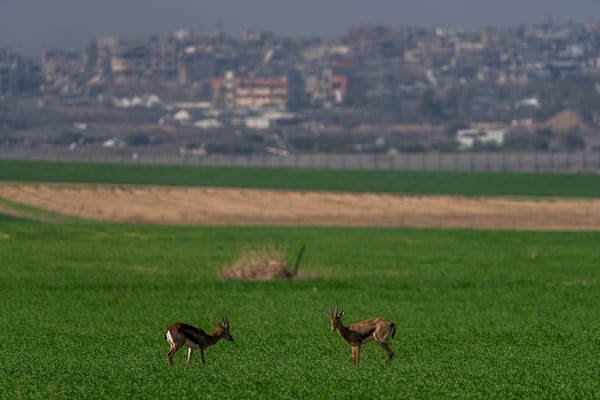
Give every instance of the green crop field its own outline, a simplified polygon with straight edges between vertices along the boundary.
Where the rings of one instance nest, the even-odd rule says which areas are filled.
[[[81,223],[47,224],[4,218],[0,219],[0,399],[23,399],[302,398],[435,399],[600,398],[600,245],[599,232],[503,232],[460,230],[299,228],[177,227]],[[258,282],[227,281],[219,279],[219,270],[246,249],[277,248],[291,264],[302,243],[307,244],[300,268],[319,276],[311,279]],[[396,322],[398,330],[390,345],[396,354],[391,366],[386,363],[385,354],[375,343],[364,345],[359,367],[352,366],[350,348],[332,331],[324,312],[335,302],[345,309],[345,323],[382,315]],[[191,365],[185,365],[185,350],[176,354],[172,368],[164,360],[168,347],[163,335],[165,326],[181,320],[206,329],[225,312],[229,317],[234,342],[220,342],[206,350],[207,365],[203,367],[196,352]]]
[[[600,398],[600,268],[600,232],[528,232],[457,230],[230,227],[183,227],[87,223],[63,217],[51,225],[0,215],[0,370],[0,399],[298,398],[441,399]],[[600,197],[600,175],[440,173],[436,172],[352,171],[56,163],[0,161],[0,181],[189,185],[442,194]],[[359,367],[352,365],[350,347],[332,332],[324,312],[337,302],[345,310],[344,323],[382,315],[396,322],[397,334],[390,344],[396,355],[388,366],[384,351],[372,342],[364,346]],[[222,280],[218,272],[247,250],[278,249],[291,265],[302,243],[307,245],[300,268],[313,278],[257,282]],[[196,352],[191,365],[185,365],[185,350],[176,353],[173,366],[167,365],[164,327],[179,320],[209,330],[222,314],[228,314],[234,342],[220,342],[206,350],[207,366],[203,366]],[[45,212],[3,201],[6,207],[42,217]]]
[[[284,189],[403,193],[418,194],[555,196],[588,197],[600,197],[600,174],[557,174],[509,173],[433,172],[381,171],[357,170],[330,170],[275,168],[213,167],[167,165],[109,164],[14,161],[0,161],[0,181],[61,182],[122,184],[141,184],[219,186]]]

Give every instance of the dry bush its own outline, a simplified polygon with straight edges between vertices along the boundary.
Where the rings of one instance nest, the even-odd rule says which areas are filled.
[[[243,252],[239,259],[230,265],[225,265],[222,270],[220,276],[225,279],[252,280],[267,280],[293,278],[295,275],[293,271],[289,269],[284,257],[282,253],[272,250],[252,250]]]

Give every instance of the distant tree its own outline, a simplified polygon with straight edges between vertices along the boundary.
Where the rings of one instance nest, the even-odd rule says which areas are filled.
[[[570,101],[568,105],[570,108],[578,112],[586,122],[592,124],[594,113],[597,113],[600,108],[600,94],[596,88],[597,81],[590,79],[582,79],[572,83]]]
[[[367,95],[367,83],[364,79],[358,78],[354,78],[349,81],[348,89],[345,100],[344,102],[346,106],[353,107],[363,107],[367,104],[368,100]]]
[[[403,121],[404,119],[415,120],[419,118],[420,114],[413,112],[408,112],[405,102],[393,97],[380,97],[378,98],[372,99],[364,106],[365,113],[363,114],[365,123],[375,123],[384,125]]]
[[[595,81],[591,79],[570,77],[554,82],[545,82],[540,84],[535,88],[536,96],[540,101],[540,107],[535,116],[539,119],[547,119],[559,112],[567,109],[577,112],[583,117],[586,122],[591,123],[594,114],[600,107],[600,95],[595,88]]]
[[[456,123],[467,125],[471,119],[471,108],[472,96],[468,88],[460,86],[455,86],[446,93],[442,101],[444,114],[448,118]]]
[[[548,129],[539,129],[532,133],[526,132],[513,132],[507,135],[503,148],[510,150],[523,151],[527,150],[534,151],[547,151],[550,147],[550,140],[552,139],[553,133]]]
[[[472,150],[475,151],[483,151],[487,152],[496,151],[500,149],[500,147],[497,143],[493,142],[485,142],[475,141]]]
[[[445,127],[444,132],[448,137],[454,138],[456,134],[457,131],[461,129],[466,129],[470,126],[469,125],[458,120],[453,120],[449,122],[448,122]]]
[[[418,107],[419,112],[423,121],[431,122],[436,123],[441,121],[443,116],[443,109],[441,101],[433,90],[426,90],[419,96]]]
[[[570,152],[585,149],[585,142],[580,136],[577,132],[573,131],[571,132],[563,133],[559,135],[559,144],[560,148],[566,151]]]
[[[534,131],[531,137],[531,143],[530,150],[541,150],[545,151],[550,149],[550,142],[554,135],[553,131],[548,128],[542,128]]]
[[[126,139],[127,144],[131,146],[145,146],[150,144],[151,140],[147,135],[143,134],[135,134],[128,136]]]
[[[83,137],[80,133],[70,132],[66,132],[54,137],[49,139],[48,142],[54,145],[60,146],[64,146],[69,145],[73,143],[77,143],[81,142]]]
[[[556,89],[552,83],[544,83],[535,88],[535,97],[540,101],[540,106],[532,116],[538,120],[546,120],[563,109],[562,101],[562,97],[556,93]]]

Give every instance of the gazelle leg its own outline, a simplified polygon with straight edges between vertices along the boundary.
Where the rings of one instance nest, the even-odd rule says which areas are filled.
[[[167,352],[166,357],[169,364],[172,364],[173,354],[178,350],[173,346],[171,346],[170,350]]]
[[[360,346],[352,346],[352,359],[354,364],[357,365],[359,364],[360,354]]]
[[[387,343],[388,342],[382,341],[378,341],[378,344],[386,351],[388,358],[388,362],[391,363],[393,356],[394,353],[393,352]]]
[[[193,348],[189,347],[188,349],[187,360],[187,364],[190,364],[191,362],[193,350]]]
[[[173,355],[176,353],[179,348],[179,346],[175,342],[172,335],[170,331],[166,331],[165,337],[168,342],[170,346],[170,348],[166,355],[167,360],[169,364],[172,364]]]
[[[203,365],[207,365],[206,364],[203,348],[201,346],[199,350],[200,352],[201,358]]]

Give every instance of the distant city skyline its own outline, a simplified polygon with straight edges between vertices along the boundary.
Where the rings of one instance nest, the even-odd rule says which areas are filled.
[[[329,38],[343,36],[350,27],[366,25],[411,26],[430,28],[446,28],[515,27],[522,24],[530,26],[551,20],[558,23],[570,22],[585,23],[600,21],[600,0],[429,0],[409,1],[387,0],[307,0],[292,2],[281,0],[256,0],[252,1],[230,0],[93,0],[0,0],[0,46],[36,56],[43,49],[83,49],[96,37],[115,36],[126,39],[141,39],[156,35],[162,40],[179,29],[188,29],[197,33],[214,31],[218,21],[222,21],[225,32],[237,38],[244,29],[263,29],[272,31],[278,36],[321,36]]]

